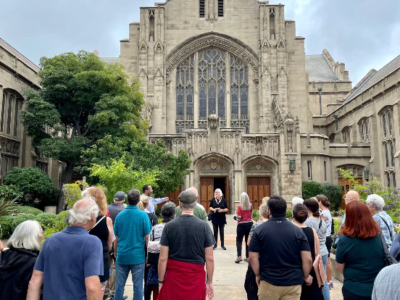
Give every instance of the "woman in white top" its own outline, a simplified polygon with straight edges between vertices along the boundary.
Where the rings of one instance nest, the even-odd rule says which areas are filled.
[[[331,234],[332,232],[332,223],[333,221],[332,216],[330,210],[330,203],[328,199],[325,195],[317,195],[316,197],[318,201],[320,210],[322,210],[321,217],[322,220],[324,220],[327,228],[326,233],[326,244],[328,252],[328,259],[326,271],[327,275],[328,284],[330,289],[333,288],[332,273],[332,266],[330,258],[330,254],[331,248],[333,242]]]

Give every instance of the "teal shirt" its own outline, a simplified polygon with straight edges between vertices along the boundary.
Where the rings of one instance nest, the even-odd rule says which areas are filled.
[[[338,263],[345,264],[344,273],[344,287],[350,292],[357,295],[365,297],[371,297],[375,278],[384,266],[384,258],[385,256],[380,235],[373,238],[361,239],[354,237],[349,237],[343,234],[339,241],[336,252],[336,262]]]
[[[127,206],[127,208],[119,213],[115,219],[114,230],[115,235],[118,239],[117,255],[116,264],[133,265],[140,264],[145,262],[145,236],[150,234],[151,230],[151,224],[148,216],[146,212],[142,211],[136,206]]]

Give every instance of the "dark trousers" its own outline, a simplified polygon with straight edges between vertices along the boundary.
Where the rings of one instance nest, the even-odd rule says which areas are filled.
[[[246,249],[246,258],[250,257],[249,256],[249,248],[247,244],[250,231],[253,224],[253,222],[245,222],[247,223],[242,223],[238,224],[237,229],[237,235],[236,239],[237,253],[238,257],[242,255],[242,247],[243,237],[245,237]]]
[[[350,292],[346,289],[343,286],[342,290],[343,298],[345,300],[371,300],[371,296],[369,297],[361,296],[354,294]]]
[[[222,248],[224,245],[224,228],[225,224],[217,224],[213,223],[213,228],[215,241],[215,245],[217,245],[218,241],[218,228],[220,232],[221,246]]]

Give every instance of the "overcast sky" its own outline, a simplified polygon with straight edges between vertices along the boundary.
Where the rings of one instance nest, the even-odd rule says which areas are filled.
[[[38,65],[40,57],[45,56],[50,57],[64,52],[84,50],[91,51],[97,49],[102,57],[119,56],[119,40],[128,38],[128,23],[139,21],[139,6],[151,6],[159,0],[40,0],[0,0],[0,37]],[[325,47],[336,61],[344,62],[354,85],[372,68],[379,69],[400,54],[400,0],[394,0],[321,0],[271,0],[270,4],[285,3],[286,19],[296,20],[297,35],[306,37],[306,54],[320,54]]]

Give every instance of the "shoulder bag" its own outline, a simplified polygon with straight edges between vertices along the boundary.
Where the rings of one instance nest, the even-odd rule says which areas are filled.
[[[88,232],[89,232],[95,228],[105,217],[106,219],[106,216],[103,216],[93,227],[92,229],[88,230]]]
[[[379,218],[384,222],[387,227],[388,228],[391,240],[392,242],[394,240],[392,234],[392,233],[389,226],[385,220],[380,216],[378,215]]]
[[[317,283],[318,283],[318,287],[323,289],[326,280],[325,273],[323,265],[322,257],[321,257],[320,253],[317,252],[317,248],[315,244],[316,242],[314,237],[315,257],[315,259],[313,263],[313,268],[315,272]]]
[[[385,256],[384,261],[384,267],[392,265],[397,263],[396,259],[392,257],[388,249],[384,238],[382,234],[379,234],[381,238],[383,248]]]

